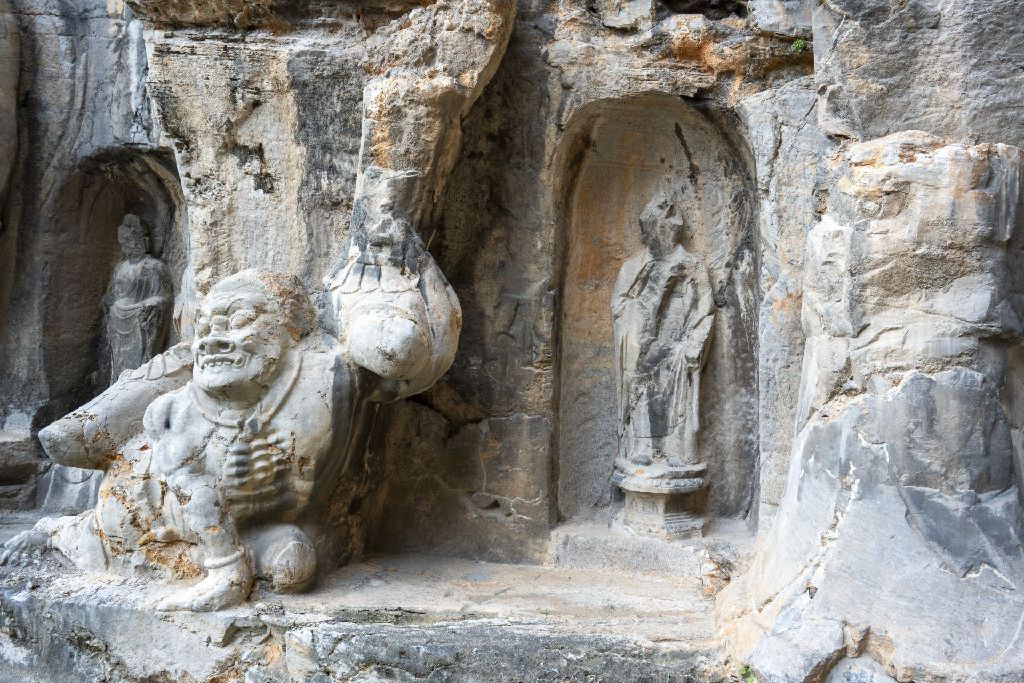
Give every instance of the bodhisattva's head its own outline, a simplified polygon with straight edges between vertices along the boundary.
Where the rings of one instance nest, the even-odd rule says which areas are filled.
[[[123,257],[127,259],[140,259],[148,253],[148,231],[145,225],[139,217],[133,214],[126,214],[118,230],[118,241]]]
[[[212,395],[234,401],[256,400],[268,389],[281,369],[286,352],[313,329],[315,317],[313,306],[305,289],[296,277],[252,270],[246,270],[224,279],[213,287],[198,308],[196,316],[196,335],[191,347],[194,360],[193,379],[199,388]]]
[[[672,195],[664,191],[659,191],[643,209],[639,219],[641,241],[655,257],[665,256],[673,251],[683,240],[686,223],[679,212]]]

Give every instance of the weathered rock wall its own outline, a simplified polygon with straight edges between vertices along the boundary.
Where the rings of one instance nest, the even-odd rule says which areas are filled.
[[[1024,139],[1018,104],[1021,92],[1022,34],[1012,17],[1018,12],[1016,2],[914,0],[905,3],[888,0],[832,0],[818,5],[813,13],[815,73],[823,103],[821,125],[826,134],[868,140],[904,130],[921,130],[945,137],[1020,145]]]
[[[155,25],[198,25],[194,29],[155,30],[148,35],[149,87],[159,116],[176,150],[193,229],[191,241],[197,288],[202,292],[215,280],[244,267],[274,268],[296,273],[314,290],[344,254],[350,236],[360,248],[378,224],[362,224],[399,207],[413,226],[429,221],[446,188],[451,167],[460,150],[460,122],[496,69],[507,42],[514,7],[507,1],[483,4],[439,2],[393,16],[369,6],[363,15],[340,15],[276,26],[275,31],[241,35],[220,30],[228,15],[207,14],[201,6],[136,4]],[[197,80],[187,77],[199,71],[206,77]],[[356,226],[349,224],[355,209]]]
[[[752,664],[770,680],[801,680],[848,652],[865,652],[904,679],[916,680],[938,673],[958,679],[1008,680],[1020,670],[1022,653],[1018,645],[1019,584],[1024,565],[1020,535],[1019,456],[1014,444],[1016,391],[1010,366],[1021,341],[1021,282],[1018,274],[1021,232],[1020,150],[1006,145],[952,146],[922,132],[907,132],[850,147],[840,159],[828,210],[807,237],[802,326],[807,336],[795,440],[785,492],[771,531],[750,571],[747,623],[769,627],[750,656]],[[954,633],[972,634],[997,613],[984,638],[952,637]]]
[[[640,243],[636,216],[663,181],[685,196],[686,247],[707,263],[715,292],[716,322],[701,390],[701,456],[708,464],[707,508],[713,524],[731,518],[757,539],[756,556],[720,562],[735,579],[720,599],[722,632],[766,680],[818,680],[841,658],[867,655],[879,677],[1011,680],[1019,672],[1021,409],[1019,151],[1024,139],[1019,100],[1024,87],[1024,40],[1014,3],[872,0],[709,2],[441,2],[423,5],[266,2],[114,3],[13,0],[1,20],[0,143],[0,484],[6,507],[29,506],[40,456],[34,432],[107,386],[102,333],[103,297],[118,256],[116,225],[128,210],[144,216],[175,281],[177,334],[188,337],[193,296],[224,276],[249,266],[292,272],[317,291],[350,255],[408,230],[418,232],[457,294],[464,318],[453,368],[424,395],[373,408],[360,493],[347,511],[355,551],[412,551],[514,562],[540,562],[558,524],[605,524],[621,504],[613,479],[616,427],[610,291],[618,270]],[[329,333],[334,322],[326,296],[319,311]]]
[[[197,290],[204,291],[213,282],[248,266],[296,273],[311,287],[319,285],[347,237],[357,172],[360,140],[362,91],[365,79],[360,63],[366,54],[360,27],[350,23],[331,32],[301,32],[282,35],[260,34],[238,40],[217,39],[200,30],[155,31],[148,37],[149,93],[175,150],[189,213],[190,240]],[[201,72],[202,78],[186,77]]]
[[[757,230],[761,245],[760,286],[762,297],[759,311],[757,352],[758,384],[759,475],[757,485],[757,502],[751,511],[761,533],[768,528],[783,494],[794,431],[805,335],[800,324],[802,281],[806,233],[825,207],[828,195],[828,173],[823,159],[836,145],[817,128],[817,100],[811,76],[743,99],[738,110],[751,139],[760,201]]]
[[[62,3],[12,2],[10,25],[20,30],[20,65],[16,91],[4,89],[5,97],[15,95],[18,105],[17,158],[6,204],[2,242],[4,285],[0,286],[0,317],[4,322],[0,337],[0,427],[5,453],[19,452],[31,460],[40,456],[33,432],[106,386],[108,378],[100,363],[102,299],[117,259],[116,228],[125,212],[132,209],[158,223],[165,237],[160,245],[180,275],[185,269],[181,214],[176,196],[176,170],[168,150],[159,145],[144,87],[146,65],[141,24],[132,22],[122,3]],[[19,62],[4,60],[5,79],[9,68]]]

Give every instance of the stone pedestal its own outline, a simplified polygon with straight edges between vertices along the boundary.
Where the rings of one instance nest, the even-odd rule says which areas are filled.
[[[620,464],[617,484],[625,496],[625,504],[615,521],[616,525],[634,533],[667,540],[702,537],[706,521],[702,513],[706,483],[706,464],[677,467],[658,465],[646,466],[628,465],[624,467]]]

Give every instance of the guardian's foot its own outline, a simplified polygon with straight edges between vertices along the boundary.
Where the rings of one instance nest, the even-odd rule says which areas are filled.
[[[37,560],[51,545],[51,538],[48,532],[36,529],[31,529],[17,534],[5,543],[0,550],[0,566],[24,566]]]
[[[239,551],[236,555],[221,561],[214,561],[207,563],[208,575],[196,585],[177,591],[160,601],[157,605],[158,611],[174,611],[178,610],[199,611],[214,611],[239,604],[245,600],[252,588],[253,576],[249,561],[243,552]]]

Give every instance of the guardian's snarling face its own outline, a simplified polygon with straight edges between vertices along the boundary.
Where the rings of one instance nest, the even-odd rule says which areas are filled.
[[[199,308],[196,318],[196,337],[192,345],[194,361],[193,377],[198,386],[209,393],[235,400],[251,398],[265,392],[280,370],[286,351],[309,330],[310,316],[305,313],[311,309],[304,291],[286,286],[294,283],[275,281],[285,277],[260,274],[253,271],[245,271],[216,284]],[[296,316],[297,309],[303,315]]]

